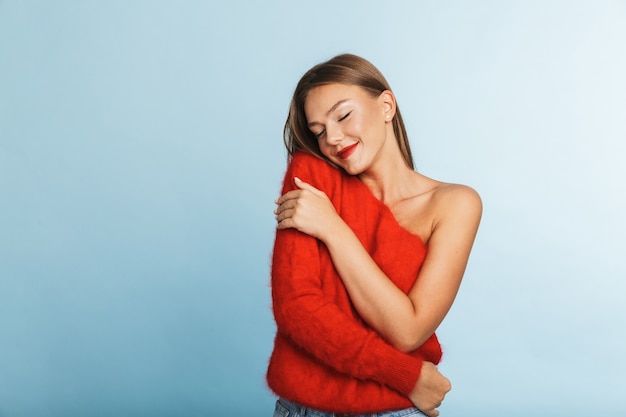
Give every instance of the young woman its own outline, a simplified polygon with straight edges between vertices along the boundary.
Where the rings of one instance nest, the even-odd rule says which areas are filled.
[[[369,61],[346,53],[314,67],[303,76],[295,90],[285,128],[285,142],[291,158],[275,213],[278,224],[272,264],[272,293],[277,332],[267,377],[270,388],[279,396],[274,416],[327,416],[367,414],[381,416],[439,415],[437,409],[451,385],[436,369],[442,351],[434,332],[450,309],[459,288],[483,210],[479,196],[470,187],[439,182],[415,172],[408,140],[395,97],[383,76]]]

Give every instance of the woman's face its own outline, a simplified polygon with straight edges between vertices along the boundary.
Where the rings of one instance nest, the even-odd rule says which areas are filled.
[[[321,153],[334,163],[353,175],[359,174],[366,170],[380,153],[387,140],[388,134],[387,123],[391,121],[395,108],[392,94],[387,91],[376,97],[372,97],[370,93],[358,86],[341,84],[331,84],[316,87],[309,92],[305,101],[305,113],[309,129],[317,138]]]

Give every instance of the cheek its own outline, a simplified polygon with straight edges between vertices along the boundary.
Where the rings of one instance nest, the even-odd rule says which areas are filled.
[[[350,133],[356,133],[362,131],[364,127],[364,123],[362,118],[353,118],[349,120],[346,126],[346,130]]]
[[[320,139],[319,141],[318,139],[318,146],[320,150],[320,151],[324,156],[329,157],[330,152],[330,148],[326,142],[326,141]]]
[[[374,113],[370,112],[361,115],[352,119],[346,127],[346,131],[353,136],[358,136],[369,135],[377,131],[380,126],[379,120]]]

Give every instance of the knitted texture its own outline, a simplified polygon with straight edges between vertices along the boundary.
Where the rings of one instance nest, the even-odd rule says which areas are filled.
[[[278,396],[321,410],[348,413],[365,413],[411,407],[407,395],[415,386],[424,360],[439,363],[442,350],[434,333],[418,350],[407,354],[395,349],[361,319],[351,303],[344,286],[333,265],[329,252],[321,241],[293,229],[277,230],[272,260],[272,287],[273,311],[277,326],[274,348],[268,367],[267,380],[269,386]],[[314,156],[301,152],[294,155],[285,175],[282,193],[295,189],[293,180],[295,176],[327,193],[338,213],[354,232],[365,248],[389,278],[406,294],[414,284],[426,254],[426,248],[419,237],[410,233],[399,225],[388,207],[374,197],[369,190],[358,178],[346,174]]]

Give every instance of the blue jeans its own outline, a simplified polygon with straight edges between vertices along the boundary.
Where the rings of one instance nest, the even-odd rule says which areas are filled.
[[[273,417],[339,417],[343,416],[358,417],[422,417],[426,415],[415,407],[398,410],[363,414],[347,414],[328,412],[318,410],[303,406],[299,404],[281,398],[277,400],[275,411]]]

